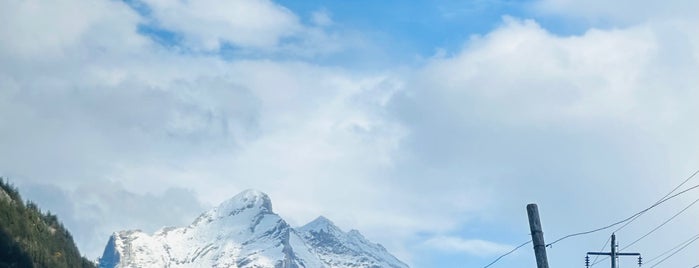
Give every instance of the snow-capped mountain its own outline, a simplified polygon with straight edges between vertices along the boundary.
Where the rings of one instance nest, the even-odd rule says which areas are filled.
[[[137,230],[116,232],[110,237],[100,262],[100,267],[211,267],[256,268],[270,267],[279,268],[318,268],[381,267],[401,268],[409,267],[393,256],[382,246],[368,241],[356,229],[345,233],[324,217],[320,217],[304,226],[297,229],[292,228],[278,215],[273,212],[271,201],[266,194],[253,190],[247,190],[224,202],[217,207],[202,214],[190,226],[178,228],[169,227],[161,229],[152,235]]]
[[[387,251],[384,247],[379,244],[372,243],[365,238],[356,230],[351,230],[346,233],[341,230],[329,220],[322,216],[300,228],[296,229],[303,239],[319,257],[327,267],[349,268],[352,267],[374,267],[397,268],[408,267],[403,263]]]

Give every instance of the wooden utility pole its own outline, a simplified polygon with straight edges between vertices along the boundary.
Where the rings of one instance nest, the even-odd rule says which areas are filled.
[[[616,242],[616,238],[614,232],[611,237],[611,252],[588,252],[587,255],[601,255],[610,256],[611,262],[611,268],[618,268],[617,262],[618,260],[618,256],[638,256],[638,262],[639,268],[642,264],[642,259],[640,253],[621,253],[616,251],[618,246]],[[589,267],[589,256],[586,256],[586,267]]]
[[[536,204],[527,204],[527,211],[529,223],[536,260],[537,264],[537,268],[549,268],[548,264],[546,252],[546,245],[544,241],[543,233],[539,215],[538,208]]]

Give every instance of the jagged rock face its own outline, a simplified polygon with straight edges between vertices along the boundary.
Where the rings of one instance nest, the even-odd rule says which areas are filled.
[[[267,267],[282,268],[379,267],[408,267],[389,254],[382,246],[367,241],[356,230],[345,234],[328,220],[322,217],[297,230],[289,226],[281,217],[273,213],[271,201],[267,195],[259,191],[249,190],[243,192],[213,209],[202,214],[189,226],[181,228],[164,228],[151,236],[138,230],[117,232],[111,236],[100,261],[100,267],[110,268],[115,267],[212,267],[257,268]]]
[[[256,191],[245,191],[215,208],[202,214],[189,226],[182,228],[164,228],[151,236],[140,231],[124,231],[116,233],[111,237],[100,262],[100,267],[230,267],[249,268],[266,267],[285,268],[308,267],[323,267],[321,261],[306,247],[304,242],[288,224],[272,211],[271,203],[267,195]]]
[[[371,242],[366,239],[356,230],[352,230],[346,233],[341,230],[329,220],[321,216],[315,220],[297,230],[306,242],[325,264],[331,267],[343,268],[356,267],[387,268],[402,268],[409,267],[389,253],[383,246]]]

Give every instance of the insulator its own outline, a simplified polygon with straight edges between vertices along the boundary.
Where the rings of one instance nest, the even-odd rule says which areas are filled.
[[[640,268],[642,265],[642,258],[640,255],[638,258],[638,264]]]
[[[589,267],[590,260],[589,259],[589,255],[586,255],[585,259],[585,263],[586,267]]]

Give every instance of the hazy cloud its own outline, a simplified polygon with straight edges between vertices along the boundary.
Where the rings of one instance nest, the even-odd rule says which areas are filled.
[[[165,226],[185,226],[191,223],[206,207],[199,203],[198,198],[192,191],[182,188],[167,188],[159,193],[137,194],[124,189],[122,185],[117,182],[105,181],[96,181],[84,184],[74,190],[66,190],[50,184],[22,184],[21,189],[26,198],[34,201],[40,205],[42,209],[60,215],[60,219],[72,233],[75,240],[81,247],[81,252],[90,258],[100,256],[108,238],[115,231],[126,229],[139,229],[148,232],[154,232]]]

